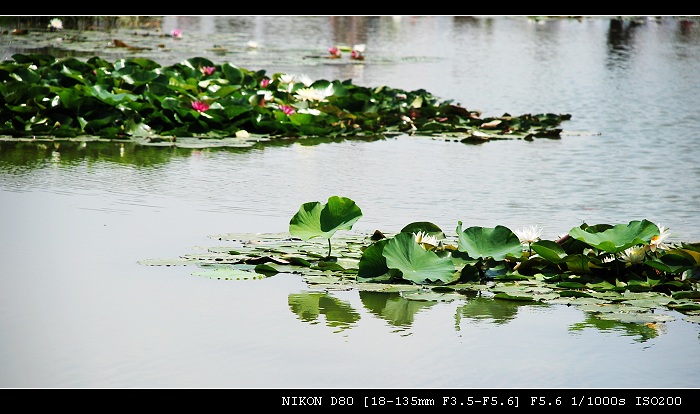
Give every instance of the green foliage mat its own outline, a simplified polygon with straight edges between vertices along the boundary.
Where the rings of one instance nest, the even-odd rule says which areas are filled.
[[[0,135],[15,138],[69,138],[88,136],[114,140],[133,140],[147,144],[175,142],[179,139],[221,141],[230,146],[246,145],[246,141],[277,138],[381,136],[404,134],[448,138],[467,143],[479,143],[494,139],[510,139],[559,138],[561,134],[560,122],[570,119],[572,115],[548,113],[481,117],[481,112],[469,110],[449,100],[440,100],[426,90],[407,91],[386,86],[368,87],[354,85],[351,80],[312,80],[302,75],[278,73],[268,76],[264,70],[254,72],[230,63],[217,64],[205,58],[195,57],[170,66],[163,66],[147,58],[132,58],[109,62],[96,56],[84,61],[73,57],[58,59],[53,56],[40,54],[15,54],[12,61],[0,61]]]
[[[684,320],[700,324],[700,309],[697,290],[683,290],[670,294],[654,289],[646,283],[621,283],[614,285],[595,278],[563,278],[550,274],[536,273],[530,276],[503,273],[483,280],[445,284],[420,284],[401,282],[362,281],[358,276],[359,264],[367,247],[387,238],[375,241],[376,235],[354,233],[336,234],[333,239],[334,257],[327,257],[327,245],[323,242],[305,241],[285,233],[265,234],[226,234],[210,235],[212,239],[229,242],[226,246],[199,247],[196,252],[169,259],[146,259],[138,262],[144,266],[197,266],[199,270],[193,271],[192,275],[225,281],[265,279],[280,274],[297,274],[313,289],[325,291],[353,290],[401,295],[404,300],[432,303],[461,299],[472,302],[476,298],[526,304],[542,303],[575,306],[599,319],[638,324],[654,324],[674,319],[667,314],[654,312],[659,309],[674,309],[684,314]],[[456,238],[446,238],[447,243],[457,242]]]

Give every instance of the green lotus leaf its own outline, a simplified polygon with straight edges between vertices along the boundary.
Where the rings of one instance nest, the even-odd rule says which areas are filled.
[[[659,228],[652,222],[645,220],[639,221],[632,221],[627,224],[619,224],[601,232],[590,232],[591,227],[584,229],[580,227],[572,228],[568,234],[574,238],[600,250],[615,254],[623,251],[630,247],[641,244],[648,244],[653,236],[659,235]]]
[[[700,299],[700,291],[681,291],[677,292],[674,292],[671,296],[675,299]]]
[[[683,272],[692,268],[694,264],[694,259],[685,255],[679,254],[668,253],[658,258],[645,260],[644,264],[660,271],[674,274]]]
[[[534,295],[527,293],[523,292],[522,294],[512,294],[500,292],[494,295],[494,299],[498,299],[516,301],[524,301],[522,302],[535,301]]]
[[[468,253],[470,257],[477,259],[480,258],[484,259],[490,257],[497,261],[502,261],[508,256],[520,257],[522,254],[522,249],[521,244],[518,238],[511,230],[506,227],[499,225],[493,228],[487,228],[476,226],[467,228],[462,232],[462,223],[460,220],[457,228],[458,240],[458,250]]]
[[[534,252],[538,254],[543,258],[553,263],[560,263],[565,261],[567,254],[561,246],[555,242],[548,240],[539,240],[539,241],[532,243],[531,247]]]
[[[421,222],[414,222],[409,224],[402,228],[400,232],[413,233],[424,232],[439,239],[444,239],[445,235],[441,228],[433,223],[432,222]]]
[[[319,202],[312,202],[304,203],[290,221],[289,230],[290,234],[305,240],[317,237],[322,237],[328,239],[328,252],[327,256],[331,257],[331,245],[330,238],[339,230],[350,230],[354,224],[362,215],[361,209],[357,206],[353,200],[345,197],[331,196],[326,204],[322,204]]]
[[[409,233],[400,233],[389,239],[381,254],[386,258],[386,266],[391,269],[396,269],[402,272],[403,278],[417,284],[421,284],[438,282],[447,283],[454,281],[458,278],[459,274],[456,270],[452,260],[448,257],[440,257],[436,253],[424,249],[415,241],[415,237]]]
[[[358,265],[358,281],[362,282],[371,280],[386,275],[389,269],[386,263],[386,259],[382,254],[384,248],[390,239],[382,239],[367,246],[362,255]]]
[[[322,204],[319,202],[312,202],[304,203],[290,221],[289,230],[290,234],[305,240],[317,237],[321,237],[329,239],[339,230],[350,230],[354,224],[362,215],[361,209],[357,206],[353,200],[345,197],[331,196],[326,204]]]
[[[97,85],[90,88],[90,91],[93,96],[101,100],[107,104],[115,106],[122,103],[130,101],[135,101],[139,98],[135,95],[127,93],[119,93],[115,94],[111,92],[106,90],[100,85]]]
[[[223,63],[221,68],[226,77],[232,85],[237,85],[241,84],[244,78],[244,74],[241,69],[229,63]],[[209,65],[212,66],[214,65]]]

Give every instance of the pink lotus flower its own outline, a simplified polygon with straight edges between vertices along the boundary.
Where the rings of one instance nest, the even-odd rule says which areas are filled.
[[[296,112],[294,108],[290,106],[284,105],[280,105],[279,107],[286,115],[290,115],[295,113]]]
[[[178,38],[182,37],[182,31],[179,29],[173,29],[171,33],[172,36]]]
[[[336,47],[332,47],[330,48],[329,49],[329,53],[331,54],[331,58],[340,58],[341,56],[341,51]]]
[[[364,60],[364,56],[361,55],[361,53],[355,50],[352,50],[351,53],[350,58],[354,60]]]
[[[263,78],[261,81],[261,87],[263,88],[267,87],[270,83],[271,82],[269,78]]]
[[[215,70],[215,67],[208,66],[204,66],[199,69],[201,70],[203,74],[207,75],[211,75]]]
[[[209,109],[209,105],[201,101],[192,101],[191,106],[192,104],[193,109],[201,113],[206,111]]]

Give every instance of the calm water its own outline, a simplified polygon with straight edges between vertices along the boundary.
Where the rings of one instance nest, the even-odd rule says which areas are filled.
[[[645,218],[670,228],[676,241],[700,241],[700,79],[700,21],[665,18],[618,24],[606,18],[532,20],[506,17],[371,17],[193,16],[164,18],[161,30],[183,29],[183,39],[157,39],[128,31],[104,34],[106,40],[119,36],[131,43],[165,42],[165,47],[143,53],[167,65],[195,55],[270,73],[303,73],[314,79],[353,79],[354,84],[423,90],[492,116],[547,112],[572,114],[561,140],[497,141],[474,145],[405,136],[368,142],[351,140],[308,145],[294,144],[237,150],[204,150],[108,146],[0,145],[0,261],[0,387],[128,387],[327,388],[696,387],[700,380],[700,326],[683,320],[682,313],[653,333],[641,326],[601,322],[578,309],[561,306],[499,304],[469,299],[459,302],[424,304],[386,295],[313,291],[297,275],[278,275],[264,280],[224,282],[191,275],[197,267],[154,267],[137,264],[138,260],[175,257],[227,244],[207,236],[223,233],[287,232],[289,220],[302,203],[340,195],[354,199],[364,212],[353,230],[395,232],[412,221],[431,221],[452,235],[459,220],[466,226],[542,226],[548,239],[583,223],[622,223]],[[366,43],[365,63],[333,62],[321,58],[332,45]],[[25,41],[1,35],[0,57],[27,52]],[[296,310],[302,301],[318,301],[314,314]],[[112,61],[129,53],[106,47],[103,56]],[[66,44],[55,39],[40,50],[62,51]],[[80,42],[66,48],[80,56]]]

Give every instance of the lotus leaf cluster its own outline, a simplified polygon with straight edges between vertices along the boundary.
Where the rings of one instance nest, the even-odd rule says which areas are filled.
[[[315,202],[304,203],[290,221],[289,233],[285,235],[246,235],[224,234],[211,236],[220,240],[240,241],[236,250],[229,247],[211,248],[208,253],[184,256],[180,259],[140,261],[147,265],[183,265],[198,263],[206,268],[195,275],[226,280],[251,279],[269,276],[281,272],[302,274],[307,284],[326,289],[357,289],[361,291],[422,293],[421,298],[467,292],[488,292],[498,299],[555,303],[572,303],[602,312],[621,312],[638,321],[647,321],[648,315],[631,317],[627,314],[657,307],[667,307],[699,317],[700,243],[668,243],[668,229],[646,220],[635,220],[625,224],[581,224],[555,240],[540,239],[538,229],[514,231],[504,226],[487,227],[473,226],[465,228],[459,220],[454,235],[448,237],[440,227],[430,222],[412,222],[393,235],[376,230],[372,235],[338,236],[337,230],[350,230],[363,214],[351,198],[331,196],[327,203]],[[328,239],[328,250],[324,252],[314,238]],[[331,256],[331,237],[337,255]]]
[[[351,80],[312,80],[305,76],[279,73],[268,76],[265,70],[253,71],[228,63],[217,64],[206,58],[194,57],[170,66],[163,66],[149,59],[136,57],[109,62],[96,56],[83,61],[74,57],[59,59],[45,54],[14,54],[13,59],[0,62],[0,134],[12,137],[48,137],[65,138],[91,136],[121,140],[137,139],[174,140],[180,137],[216,138],[260,136],[265,137],[304,137],[311,136],[340,137],[397,134],[419,134],[423,136],[458,136],[465,142],[503,137],[531,139],[535,137],[560,137],[560,123],[571,118],[568,114],[526,114],[518,116],[482,117],[480,112],[467,109],[449,100],[441,100],[425,90],[407,91],[386,86],[368,87],[354,85]]]

